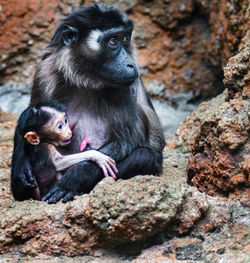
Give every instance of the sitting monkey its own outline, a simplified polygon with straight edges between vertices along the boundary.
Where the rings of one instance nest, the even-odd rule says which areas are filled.
[[[57,147],[66,147],[71,143],[72,131],[69,125],[66,111],[63,105],[54,101],[43,101],[33,106],[28,107],[20,116],[16,129],[14,141],[14,148],[12,160],[11,187],[13,195],[16,200],[25,200],[31,198],[37,200],[41,200],[44,195],[50,191],[53,187],[63,176],[61,172],[75,164],[87,160],[96,162],[103,172],[105,176],[109,175],[116,179],[116,175],[118,171],[114,160],[107,156],[95,150],[90,150],[79,153],[68,155],[62,155],[57,149]],[[20,161],[24,165],[31,165],[30,169],[25,169],[26,173],[22,175],[24,180],[29,184],[29,190],[21,191],[16,188],[15,175],[18,174],[17,167],[20,167]],[[87,142],[86,133],[81,146],[81,151],[85,150]],[[24,152],[26,157],[24,159]],[[16,194],[17,192],[22,194]]]

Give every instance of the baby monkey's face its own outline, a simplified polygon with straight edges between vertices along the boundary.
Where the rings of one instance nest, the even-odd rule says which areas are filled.
[[[56,127],[56,131],[58,135],[58,146],[65,146],[69,144],[72,136],[72,132],[70,128],[68,119],[66,114],[64,112],[64,116],[57,120],[55,127]]]
[[[71,141],[72,133],[67,116],[68,115],[64,112],[59,112],[54,110],[50,112],[51,116],[50,120],[49,120],[44,127],[45,133],[48,137],[47,139],[57,146],[64,146],[68,145]]]

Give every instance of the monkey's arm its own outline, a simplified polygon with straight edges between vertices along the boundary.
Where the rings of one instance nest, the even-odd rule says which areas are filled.
[[[26,200],[32,197],[37,186],[36,182],[32,174],[32,169],[31,164],[29,158],[29,153],[25,151],[24,141],[23,136],[21,136],[19,124],[16,129],[14,140],[14,149],[12,157],[11,180],[11,190],[13,195],[16,200],[21,201]]]
[[[108,156],[94,150],[91,150],[79,153],[68,155],[61,155],[57,150],[55,146],[51,144],[48,144],[47,147],[53,163],[55,167],[57,172],[62,171],[80,162],[85,161],[91,161],[96,162],[101,169],[106,177],[109,175],[115,179],[117,179],[115,174],[119,172],[118,171],[116,167],[115,161]]]
[[[90,192],[94,187],[103,177],[100,169],[95,163],[86,161],[77,164],[73,166],[67,170],[62,178],[58,183],[42,200],[47,201],[50,203],[55,203],[61,200],[65,202],[73,200],[74,196]],[[162,153],[160,152],[155,153],[149,148],[137,148],[129,155],[120,161],[118,163],[118,178],[127,179],[136,175],[157,174],[160,172],[162,163]],[[114,158],[118,156],[122,159],[122,151],[117,144],[111,143],[98,150]]]

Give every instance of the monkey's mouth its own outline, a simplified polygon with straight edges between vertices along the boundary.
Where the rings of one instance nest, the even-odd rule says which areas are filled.
[[[72,139],[68,139],[64,141],[63,140],[63,145],[67,145],[70,144],[71,140]]]

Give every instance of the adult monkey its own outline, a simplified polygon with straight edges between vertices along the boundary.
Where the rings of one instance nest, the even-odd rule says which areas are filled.
[[[126,179],[136,175],[157,174],[161,171],[162,163],[162,151],[165,143],[162,129],[157,116],[146,93],[138,72],[133,52],[133,46],[131,39],[133,28],[133,22],[124,14],[113,8],[95,5],[81,8],[62,20],[45,52],[44,56],[37,69],[32,90],[31,105],[35,104],[43,99],[55,99],[65,105],[70,119],[77,124],[74,129],[74,135],[67,154],[78,152],[85,133],[87,134],[92,149],[97,149],[115,160],[119,171],[118,178]],[[60,181],[43,199],[53,204],[60,200],[67,201],[72,200],[74,196],[90,192],[93,188],[103,177],[102,171],[95,163],[87,161],[73,166],[66,171]],[[29,169],[28,163],[25,169]],[[22,179],[22,183],[27,183]]]

